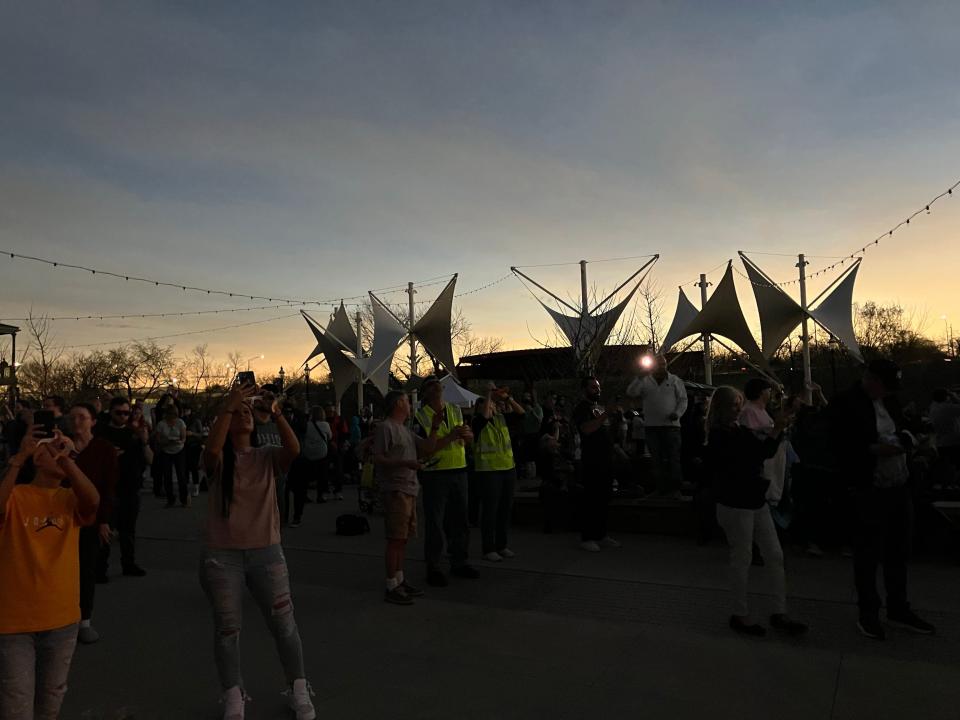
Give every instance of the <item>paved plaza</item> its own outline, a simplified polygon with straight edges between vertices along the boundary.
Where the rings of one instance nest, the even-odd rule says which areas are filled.
[[[737,637],[726,627],[725,548],[718,544],[698,548],[690,539],[649,535],[623,535],[624,548],[595,555],[580,551],[575,533],[544,535],[532,529],[516,529],[511,544],[518,557],[497,565],[477,561],[481,580],[453,580],[447,589],[426,588],[427,596],[409,608],[383,603],[382,526],[376,519],[370,536],[340,538],[333,534],[335,516],[357,508],[350,495],[347,501],[308,506],[303,527],[283,531],[294,596],[318,718],[442,718],[452,720],[619,718],[771,718],[805,720],[960,719],[960,568],[942,561],[916,562],[911,574],[911,595],[917,610],[939,628],[937,637],[921,637],[892,629],[885,644],[858,635],[849,559],[834,555],[814,560],[787,549],[788,578],[793,614],[811,624],[810,636],[799,640],[773,636],[760,640]],[[140,556],[150,575],[142,579],[121,578],[115,561],[110,584],[98,586],[94,623],[103,637],[97,645],[78,647],[63,716],[70,720],[218,719],[221,711],[213,659],[211,615],[197,579],[200,520],[206,497],[192,509],[165,510],[145,493]],[[246,713],[251,720],[289,718],[282,701],[283,675],[268,633],[251,600],[247,605],[242,644],[245,684],[253,699]],[[415,541],[406,573],[412,582],[423,586],[422,547]],[[766,613],[762,569],[754,572],[755,609]],[[478,531],[473,531],[472,550],[477,551]]]

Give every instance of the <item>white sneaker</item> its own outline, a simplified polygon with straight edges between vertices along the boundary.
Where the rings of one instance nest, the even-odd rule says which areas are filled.
[[[585,541],[580,544],[581,549],[590,552],[600,552],[601,550],[600,545],[595,541]]]
[[[599,543],[602,547],[613,548],[618,548],[622,547],[621,543],[609,536],[606,536],[600,540]]]
[[[496,552],[489,552],[484,555],[482,559],[492,562],[500,562],[504,559],[502,555]]]
[[[305,679],[301,678],[294,681],[292,687],[282,693],[287,699],[290,709],[294,711],[297,720],[315,720],[316,716],[316,712],[311,699],[314,694],[312,689]]]
[[[341,493],[337,493],[335,496],[335,500],[340,501],[344,500],[344,496]]]
[[[505,548],[501,550],[500,549],[499,554],[502,558],[506,559],[515,558],[515,553],[508,548]]]
[[[239,686],[235,686],[224,692],[220,702],[224,705],[224,711],[223,720],[244,720],[245,708],[245,703],[250,699],[243,692]]]
[[[198,497],[199,495],[199,484],[195,484],[193,485],[192,486],[192,496],[194,497]]]

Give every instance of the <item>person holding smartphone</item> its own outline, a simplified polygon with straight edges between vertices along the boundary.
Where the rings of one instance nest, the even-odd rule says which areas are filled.
[[[868,364],[860,381],[832,405],[834,425],[832,434],[835,441],[841,474],[854,485],[854,572],[859,611],[857,627],[863,635],[878,640],[885,640],[885,630],[880,620],[881,599],[877,589],[877,569],[882,564],[886,596],[886,619],[889,624],[920,634],[934,635],[935,627],[918,616],[908,601],[907,577],[914,518],[913,493],[909,483],[908,451],[901,436],[902,416],[896,397],[901,382],[901,370],[893,361],[878,357]]]
[[[766,496],[770,481],[764,474],[763,462],[775,455],[784,440],[782,418],[779,414],[769,434],[761,436],[740,422],[744,405],[743,394],[728,385],[715,389],[710,401],[706,423],[705,465],[711,477],[717,503],[717,521],[724,531],[729,548],[729,579],[733,605],[729,625],[735,632],[760,638],[766,634],[765,628],[751,619],[748,607],[747,596],[753,544],[757,544],[765,561],[764,571],[771,579],[775,607],[770,619],[771,627],[790,635],[806,633],[807,626],[787,616],[784,558]]]
[[[525,414],[524,408],[511,397],[508,388],[498,388],[491,383],[486,397],[476,400],[472,422],[472,431],[475,438],[474,453],[474,474],[472,480],[479,484],[480,513],[483,559],[492,562],[499,562],[506,558],[514,558],[514,553],[508,546],[508,536],[516,477],[516,470],[510,433],[507,426],[506,413]]]
[[[425,380],[421,390],[423,405],[416,413],[416,433],[424,438],[430,437],[435,421],[438,426],[436,434],[443,444],[434,454],[435,463],[425,467],[420,474],[425,520],[424,550],[427,569],[427,584],[441,588],[449,582],[440,567],[445,543],[451,559],[451,574],[462,578],[475,579],[479,577],[477,570],[468,564],[469,527],[468,522],[468,482],[465,443],[473,442],[473,434],[469,426],[464,423],[461,411],[457,406],[443,401],[443,386],[436,378]]]
[[[241,677],[239,646],[244,586],[250,590],[273,635],[289,687],[284,693],[298,720],[313,720],[316,716],[305,675],[302,643],[296,623],[287,567],[281,543],[279,510],[275,499],[277,475],[286,472],[301,450],[298,438],[280,411],[275,397],[251,384],[235,384],[212,428],[202,457],[209,482],[204,551],[199,570],[201,584],[213,611],[215,660],[223,693],[224,720],[242,720],[247,699]],[[282,446],[258,446],[253,411],[247,400],[259,395],[277,427]]]
[[[67,690],[67,681],[77,638],[80,615],[79,528],[95,524],[100,498],[96,488],[75,463],[75,444],[57,429],[47,443],[38,443],[37,426],[31,424],[0,482],[0,591],[0,710],[5,718],[57,718]]]

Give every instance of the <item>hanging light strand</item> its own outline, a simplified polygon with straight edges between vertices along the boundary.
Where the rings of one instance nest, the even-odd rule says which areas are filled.
[[[61,268],[80,271],[99,276],[146,284],[154,286],[204,294],[248,299],[253,301],[260,300],[272,303],[277,302],[293,305],[315,305],[319,306],[337,303],[341,300],[359,300],[365,298],[367,294],[321,300],[259,295],[251,294],[244,292],[207,288],[144,277],[132,274],[122,273],[34,256],[8,250],[0,249],[0,254],[11,260],[26,260],[47,265],[54,268]],[[392,286],[376,290],[384,294],[406,291],[406,285],[402,286]],[[439,277],[449,277],[449,275],[431,277],[426,282],[435,280]],[[439,280],[422,286],[435,285],[445,281]]]
[[[894,233],[910,225],[912,220],[922,214],[930,214],[932,206],[940,200],[947,197],[952,197],[960,186],[960,179],[945,190],[924,204],[915,211],[892,227],[865,244],[846,255],[837,256],[837,261],[806,274],[806,279],[815,278],[863,258],[866,252],[878,246],[882,240],[892,238]],[[799,278],[773,283],[759,283],[755,282],[737,268],[738,274],[752,284],[762,287],[783,287],[799,283]],[[756,254],[775,254],[773,253],[752,253]]]

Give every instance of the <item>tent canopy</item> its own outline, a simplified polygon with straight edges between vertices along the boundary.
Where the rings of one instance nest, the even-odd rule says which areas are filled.
[[[447,375],[439,380],[443,388],[443,401],[462,407],[472,406],[477,399],[481,396],[474,393],[459,385],[455,380],[452,375]]]

